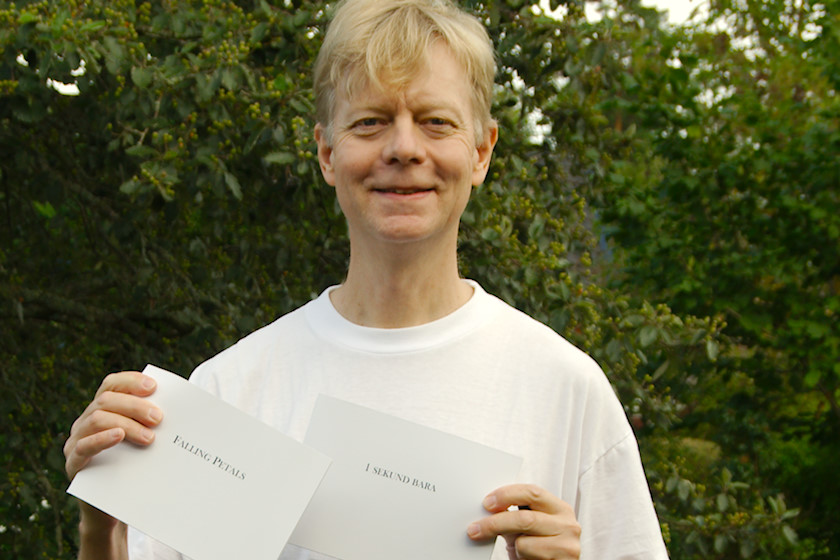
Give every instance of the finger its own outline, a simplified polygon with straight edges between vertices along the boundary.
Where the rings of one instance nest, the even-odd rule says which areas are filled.
[[[513,535],[509,536],[505,536],[506,546],[506,552],[507,550],[509,560],[519,560],[518,553],[515,546],[516,536]]]
[[[79,470],[85,466],[94,455],[126,439],[138,445],[149,445],[155,438],[154,432],[143,424],[121,414],[101,409],[88,411],[74,423],[70,436],[64,446],[64,453],[66,458],[65,467],[68,476],[72,479]],[[143,400],[129,395],[122,395],[128,399]]]
[[[468,529],[468,535],[474,540],[483,540],[493,538],[497,536],[513,536],[521,534],[526,534],[538,536],[553,536],[563,531],[563,518],[541,512],[529,510],[504,511],[484,518],[472,524]]]
[[[72,480],[79,471],[86,466],[94,455],[117,444],[125,438],[125,432],[119,428],[114,428],[109,430],[97,433],[74,442],[68,441],[65,445],[64,451],[66,456],[65,469],[70,480]]]
[[[154,379],[137,371],[122,371],[124,372],[113,373],[106,376],[96,393],[96,398],[104,392],[109,391],[131,394],[139,396],[147,396],[153,393],[157,386]]]
[[[97,396],[83,416],[93,415],[99,410],[123,416],[147,427],[152,427],[159,424],[163,416],[161,409],[145,398],[119,392],[107,391]],[[105,424],[94,424],[93,428],[109,428],[114,426]],[[101,420],[105,420],[104,416]]]
[[[571,512],[570,506],[540,486],[532,484],[514,484],[498,488],[486,496],[482,505],[491,513],[501,512],[508,509],[512,506],[517,506],[523,509],[527,508],[533,510],[553,514]]]
[[[580,534],[566,534],[549,537],[540,537],[525,535],[520,535],[514,539],[512,547],[516,558],[522,560],[539,560],[549,558],[557,560],[576,559],[580,558]],[[509,552],[511,547],[509,544]]]
[[[144,424],[120,412],[114,412],[102,409],[93,411],[83,422],[82,426],[77,430],[76,439],[81,440],[95,434],[108,431],[115,428],[121,429],[125,434],[125,439],[133,443],[142,445],[150,443],[154,438],[154,431]]]
[[[127,440],[139,445],[149,445],[154,439],[154,433],[149,429],[159,424],[163,417],[162,411],[155,405],[144,398],[152,394],[157,386],[155,379],[135,371],[128,371],[108,375],[101,384],[93,400],[78,419],[74,422],[64,448],[66,472],[71,479],[88,463],[93,456],[123,440]]]

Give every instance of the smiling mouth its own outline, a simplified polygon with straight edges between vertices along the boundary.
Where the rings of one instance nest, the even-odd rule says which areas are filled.
[[[391,188],[384,188],[374,189],[376,192],[398,194],[401,195],[409,195],[424,192],[429,192],[435,190],[432,188],[420,188],[404,187],[406,188],[398,187],[393,187]]]

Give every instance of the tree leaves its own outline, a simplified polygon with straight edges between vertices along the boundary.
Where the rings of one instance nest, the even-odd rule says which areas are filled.
[[[297,158],[292,153],[286,152],[272,152],[263,157],[263,161],[269,164],[283,165],[287,165],[291,164],[295,162]]]
[[[738,554],[744,557],[791,557],[800,518],[775,495],[777,488],[808,490],[792,483],[779,443],[767,417],[811,426],[798,407],[816,416],[814,400],[778,401],[806,388],[837,390],[836,266],[824,244],[838,239],[836,192],[840,147],[836,102],[822,95],[837,75],[829,33],[807,45],[785,42],[777,57],[751,60],[714,32],[659,29],[657,17],[633,3],[618,6],[616,17],[589,24],[580,4],[551,1],[568,9],[562,21],[551,20],[521,2],[472,2],[498,44],[500,65],[494,113],[503,127],[487,183],[475,189],[459,237],[461,273],[549,325],[594,356],[610,377],[637,432],[672,556],[686,559]],[[327,12],[324,2],[261,3],[252,11],[230,2],[42,4],[1,9],[0,43],[6,53],[0,63],[0,179],[0,296],[3,399],[7,430],[4,464],[1,551],[12,557],[59,557],[75,547],[75,508],[65,497],[60,442],[106,372],[155,362],[186,374],[204,358],[343,278],[348,251],[345,223],[319,174],[312,131],[311,67]],[[70,99],[46,87],[46,79],[76,79],[81,95]],[[777,481],[762,470],[765,460],[784,472]],[[833,20],[824,15],[821,25],[833,34]],[[825,413],[816,425],[829,438]],[[84,75],[69,76],[84,60]],[[779,1],[763,9],[785,9]]]
[[[237,200],[241,200],[243,196],[242,189],[236,176],[229,172],[224,172],[225,183],[228,187],[234,196]]]
[[[824,8],[804,2],[795,17],[785,2],[764,2],[741,11],[732,3],[715,3],[708,21],[726,14],[733,27],[711,30],[700,27],[667,35],[659,31],[636,35],[632,27],[614,23],[635,18],[635,10],[627,8],[617,20],[600,23],[619,57],[606,56],[589,93],[608,123],[597,130],[602,158],[610,161],[607,176],[592,198],[617,264],[616,281],[621,290],[668,303],[679,314],[723,316],[728,340],[706,339],[706,355],[727,378],[749,378],[725,397],[720,386],[698,380],[710,398],[695,400],[688,422],[704,426],[708,437],[728,446],[734,454],[756,465],[754,485],[777,487],[770,479],[785,471],[786,493],[809,509],[834,509],[838,501],[807,491],[814,481],[766,440],[801,438],[801,430],[825,434],[826,439],[809,443],[810,454],[838,453],[840,378],[834,372],[839,359],[838,319],[831,306],[837,294],[837,258],[829,263],[824,257],[833,251],[840,205],[836,187],[839,161],[835,142],[840,132],[840,108],[828,77],[834,66],[821,56],[824,38],[836,34],[835,25],[818,16]],[[786,40],[797,34],[797,23],[820,18],[825,24],[813,43]],[[821,542],[830,531],[817,514],[800,523]],[[642,347],[654,339],[652,328],[639,340]],[[708,550],[724,547],[726,540],[706,544]],[[632,136],[621,134],[631,124],[637,125]],[[750,545],[742,553],[761,548]]]
[[[135,67],[131,67],[131,78],[134,84],[141,89],[145,89],[151,84],[153,77],[153,73],[147,68]]]

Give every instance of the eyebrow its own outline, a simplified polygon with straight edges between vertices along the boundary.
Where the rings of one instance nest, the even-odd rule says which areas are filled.
[[[355,101],[344,100],[348,103],[347,117],[349,121],[353,122],[366,115],[385,115],[394,112],[401,103],[407,103],[413,115],[425,116],[437,113],[451,121],[459,127],[463,126],[471,120],[470,114],[471,106],[463,108],[458,104],[457,99],[448,97],[442,98],[436,93],[431,93],[416,95],[410,99],[406,99],[404,93],[393,95],[386,95],[378,93],[363,96],[355,95]]]

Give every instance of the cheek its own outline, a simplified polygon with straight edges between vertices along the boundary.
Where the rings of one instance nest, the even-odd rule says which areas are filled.
[[[471,177],[477,160],[476,148],[472,142],[465,138],[460,138],[456,146],[452,146],[443,152],[444,156],[448,158],[448,166],[452,171],[452,175],[456,174],[462,176]]]
[[[469,153],[462,153],[458,157],[450,159],[446,167],[449,180],[460,183],[464,183],[468,190],[471,188],[474,168],[475,164]]]
[[[361,214],[363,208],[353,197],[350,189],[345,186],[336,186],[334,189],[337,203],[349,227],[357,221],[357,217]]]
[[[472,191],[473,186],[471,180],[472,174],[465,171],[464,167],[463,166],[457,174],[457,177],[454,173],[451,181],[454,185],[454,207],[459,215],[464,211],[469,201]]]
[[[342,151],[335,154],[333,158],[333,171],[335,186],[346,185],[358,179],[363,172],[365,166],[360,157],[355,157],[351,154]]]

